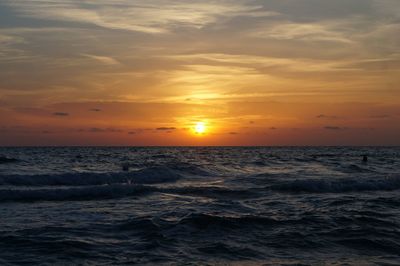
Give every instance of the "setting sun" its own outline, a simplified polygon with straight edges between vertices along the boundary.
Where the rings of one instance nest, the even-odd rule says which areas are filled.
[[[18,265],[28,262],[33,265],[113,265],[117,264],[170,265],[400,265],[400,208],[395,204],[400,198],[400,0],[84,0],[0,0],[0,265]]]
[[[207,129],[205,123],[203,122],[198,122],[195,124],[194,131],[197,134],[203,134],[205,133]]]

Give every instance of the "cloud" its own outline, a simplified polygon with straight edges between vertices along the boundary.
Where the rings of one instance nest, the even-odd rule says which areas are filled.
[[[27,52],[21,49],[15,47],[24,43],[25,43],[25,39],[20,36],[16,36],[11,34],[5,34],[0,32],[0,60],[1,60],[0,64],[3,63],[10,63],[23,61],[28,59],[32,59],[33,56],[28,54]]]
[[[344,127],[332,126],[325,126],[324,129],[328,130],[332,130],[336,131],[337,129],[337,131],[341,130],[345,130],[348,128]]]
[[[382,73],[373,75],[362,75],[367,64],[356,64],[366,59],[385,59],[388,55],[375,55],[386,50],[390,43],[391,51],[397,49],[395,25],[387,28],[386,21],[377,22],[364,16],[358,17],[349,16],[324,19],[311,11],[309,20],[300,20],[290,6],[314,8],[311,2],[328,12],[318,1],[301,1],[301,5],[289,0],[282,5],[274,1],[241,1],[237,0],[205,1],[172,1],[152,0],[148,1],[126,0],[111,1],[39,0],[26,1],[18,0],[2,1],[12,7],[19,17],[13,19],[29,20],[33,17],[41,22],[30,29],[12,28],[0,30],[7,43],[11,38],[23,40],[17,45],[9,45],[8,49],[22,49],[21,54],[7,52],[7,57],[17,61],[30,54],[36,56],[30,64],[15,66],[5,63],[0,74],[0,90],[44,92],[35,96],[36,100],[59,102],[95,100],[112,101],[183,101],[190,98],[194,102],[212,99],[223,99],[251,97],[256,98],[292,94],[311,95],[322,94],[354,94],[358,88],[367,86],[372,95],[380,93],[381,85],[395,83]],[[146,31],[168,32],[172,34],[144,35],[92,27],[105,22],[112,25],[107,29],[119,29],[131,26],[144,26]],[[347,42],[319,43],[305,45],[297,41],[335,40],[343,38],[355,43],[349,46]],[[340,9],[349,4],[342,1],[335,4],[325,4]],[[260,38],[250,33],[259,31],[273,36]],[[391,62],[390,70],[398,69],[399,63]],[[83,16],[82,11],[95,14],[91,23],[91,16]],[[343,81],[337,80],[337,71],[343,73]],[[377,41],[389,37],[394,40],[389,42]],[[268,12],[282,13],[272,17]],[[336,90],[344,82],[346,88]],[[390,66],[387,61],[377,65]],[[185,18],[194,14],[193,20]],[[33,67],[42,71],[30,71]],[[13,98],[22,98],[21,93]],[[370,83],[365,79],[374,79]],[[365,51],[367,45],[372,47]]]
[[[399,52],[398,48],[400,44],[400,24],[398,20],[397,21],[384,23],[375,23],[368,25],[371,29],[357,35],[356,36],[358,42],[367,49],[370,53],[376,55],[382,62],[382,59],[386,60],[399,59]],[[398,64],[397,67],[398,70]]]
[[[291,40],[314,41],[326,41],[344,43],[352,43],[352,40],[347,37],[344,32],[339,29],[335,29],[335,23],[333,22],[300,23],[294,23],[289,22],[285,23],[277,23],[277,24],[264,29],[261,28],[250,34],[255,37],[267,38],[281,40]]]
[[[89,129],[86,131],[93,133],[119,133],[123,132],[123,130],[115,128],[100,128],[94,127]]]
[[[373,4],[373,7],[383,16],[390,18],[396,19],[400,18],[400,5],[398,0],[372,0]]]
[[[69,116],[69,113],[63,112],[54,112],[53,115],[56,116]]]
[[[286,58],[270,56],[258,56],[250,53],[248,54],[222,54],[210,53],[206,54],[187,54],[168,56],[165,57],[175,60],[185,62],[187,68],[197,68],[199,72],[203,69],[207,70],[207,64],[210,70],[212,69],[225,68],[227,73],[235,71],[241,71],[245,74],[252,72],[255,74],[267,68],[267,73],[261,73],[265,76],[270,75],[274,72],[279,71],[300,73],[301,72],[313,72],[317,71],[321,72],[342,71],[355,71],[347,66],[350,63],[354,63],[353,61],[339,60],[335,61],[331,60],[319,60],[303,58]]]
[[[276,14],[263,10],[261,5],[257,5],[253,3],[245,4],[241,1],[235,0],[230,0],[214,1],[208,0],[199,2],[195,1],[178,0],[173,2],[164,0],[149,0],[145,1],[135,0],[121,0],[112,2],[104,0],[85,2],[84,6],[80,1],[76,0],[50,1],[34,0],[30,1],[16,0],[7,0],[8,5],[14,8],[22,16],[50,20],[86,23],[110,29],[115,29],[135,31],[150,33],[159,33],[168,32],[171,28],[182,26],[200,28],[215,22],[220,18],[227,18],[240,16],[257,17],[270,16]]]
[[[103,64],[108,65],[120,65],[120,62],[115,59],[111,57],[105,56],[93,55],[87,54],[83,54],[83,56],[93,59]]]
[[[316,116],[316,118],[323,119],[337,119],[338,117],[339,116],[329,115],[319,114],[321,115]]]
[[[156,128],[156,130],[161,131],[169,131],[176,130],[176,128],[174,127],[158,127],[160,128]]]
[[[370,116],[370,118],[375,119],[388,119],[392,117],[392,116],[384,114],[382,115],[374,115]]]
[[[0,32],[0,45],[7,45],[11,44],[22,43],[23,41],[24,40],[20,37],[16,37],[16,36],[1,34]]]
[[[93,109],[89,109],[89,111],[94,112],[101,112],[102,110],[103,109],[95,108],[91,108]]]

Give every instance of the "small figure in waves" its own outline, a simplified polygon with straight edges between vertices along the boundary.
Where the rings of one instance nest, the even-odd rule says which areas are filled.
[[[128,163],[126,163],[122,165],[122,170],[125,171],[129,171],[130,167]]]

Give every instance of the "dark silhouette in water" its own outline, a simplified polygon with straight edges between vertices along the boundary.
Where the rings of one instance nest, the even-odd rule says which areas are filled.
[[[122,166],[122,170],[125,171],[129,171],[129,167],[130,168],[128,164],[123,164]]]
[[[363,157],[363,160],[361,160],[365,163],[368,162],[368,158],[365,154]]]
[[[0,156],[0,164],[6,163],[10,163],[17,162],[18,160],[14,158],[12,158],[4,157]]]

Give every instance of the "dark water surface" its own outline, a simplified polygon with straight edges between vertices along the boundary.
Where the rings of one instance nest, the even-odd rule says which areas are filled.
[[[150,265],[158,264],[177,265],[400,265],[400,148],[205,148],[0,148],[0,265],[123,265],[127,264]],[[129,164],[129,172],[122,171],[122,164]],[[361,162],[363,154],[368,154],[368,163]]]

